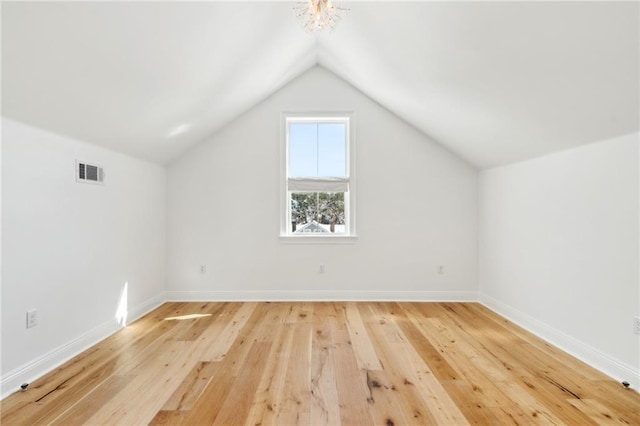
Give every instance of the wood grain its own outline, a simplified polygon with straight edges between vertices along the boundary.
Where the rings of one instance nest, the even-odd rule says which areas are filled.
[[[225,303],[167,303],[38,380],[25,392],[17,392],[1,402],[1,424],[6,425],[152,424],[157,425],[397,425],[536,424],[599,425],[617,424],[640,425],[640,395],[483,307],[473,303]],[[203,315],[197,318],[165,320],[192,314]]]

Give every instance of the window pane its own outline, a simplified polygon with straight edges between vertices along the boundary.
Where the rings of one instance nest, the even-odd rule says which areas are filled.
[[[318,125],[318,176],[323,177],[346,177],[346,125],[343,123],[323,123]]]
[[[289,123],[289,177],[346,177],[346,125],[342,123]]]
[[[314,193],[291,193],[291,230],[295,233],[323,233],[327,234],[332,233],[345,233],[345,211],[344,206],[345,193],[316,192]]]
[[[317,143],[318,128],[316,123],[289,123],[289,177],[318,177],[318,141]]]

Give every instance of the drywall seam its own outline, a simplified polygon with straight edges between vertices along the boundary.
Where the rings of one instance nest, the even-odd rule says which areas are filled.
[[[483,293],[479,293],[479,302],[492,311],[505,318],[576,358],[616,380],[629,382],[635,390],[640,389],[640,370],[606,354],[579,340],[506,304]]]
[[[0,400],[19,390],[22,383],[30,383],[54,369],[115,333],[123,328],[114,318],[86,332],[74,339],[54,349],[43,355],[28,362],[8,373],[0,379]],[[129,323],[133,322],[165,303],[165,296],[164,292],[131,309],[128,313]]]

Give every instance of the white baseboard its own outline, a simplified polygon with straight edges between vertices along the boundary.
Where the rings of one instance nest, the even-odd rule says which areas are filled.
[[[70,359],[110,336],[122,328],[114,318],[88,331],[69,342],[60,346],[29,362],[9,372],[0,379],[0,400],[20,389],[21,383],[30,383],[61,365]],[[128,313],[128,323],[132,322],[161,305],[165,302],[165,293],[156,296],[130,309]]]
[[[479,302],[486,307],[546,341],[620,382],[627,381],[636,390],[640,389],[640,370],[608,355],[577,339],[559,330],[501,302],[485,294],[479,293]]]
[[[320,290],[293,290],[273,291],[266,290],[262,291],[166,291],[166,297],[168,301],[396,301],[400,302],[407,301],[460,301],[473,302],[477,301],[477,292],[473,291],[382,291],[330,290],[326,291]]]
[[[128,324],[142,317],[148,313],[152,311],[161,305],[166,302],[166,295],[164,291],[156,296],[132,308],[129,312],[129,317]]]

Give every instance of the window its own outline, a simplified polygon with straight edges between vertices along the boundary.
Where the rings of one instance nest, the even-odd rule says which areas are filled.
[[[355,236],[354,181],[354,143],[352,135],[352,114],[312,115],[284,114],[283,183],[283,208],[281,228],[281,235],[288,237],[346,237]]]

